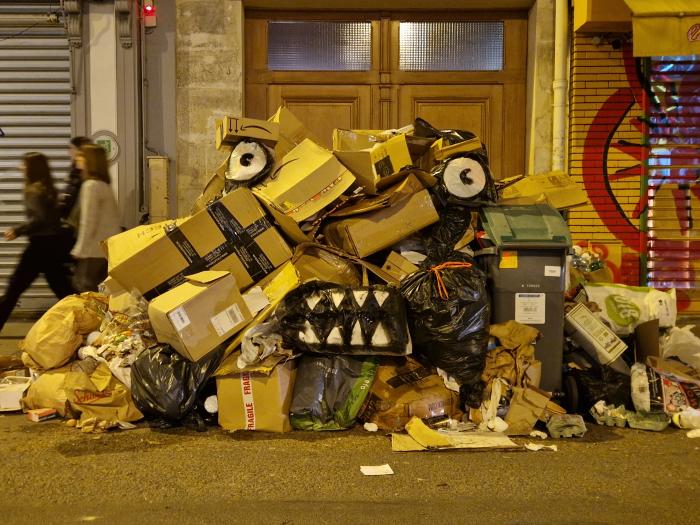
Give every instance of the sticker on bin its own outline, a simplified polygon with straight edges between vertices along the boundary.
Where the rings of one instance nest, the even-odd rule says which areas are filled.
[[[518,251],[503,251],[501,254],[501,258],[499,264],[499,269],[518,269]]]
[[[561,272],[562,270],[560,266],[545,266],[544,269],[544,276],[547,277],[561,277]]]
[[[190,320],[184,308],[185,307],[179,307],[167,314],[173,326],[177,332],[180,332],[190,324]]]
[[[216,315],[210,318],[211,323],[219,336],[222,336],[234,328],[242,322],[244,318],[238,305],[235,304]]]
[[[515,293],[515,321],[522,324],[545,324],[546,296],[544,293]]]

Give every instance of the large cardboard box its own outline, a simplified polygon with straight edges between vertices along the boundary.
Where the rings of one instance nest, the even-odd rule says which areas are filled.
[[[351,207],[342,209],[338,214],[333,214],[331,218],[341,218],[329,223],[322,230],[330,244],[362,258],[370,255],[390,246],[411,234],[438,221],[439,217],[429,193],[415,175],[410,174],[405,180],[386,190],[373,199],[366,199]],[[378,206],[380,199],[384,204]]]
[[[364,187],[365,192],[375,194],[382,189],[397,181],[394,176],[404,168],[413,164],[406,141],[406,136],[402,134],[385,141],[378,143],[371,147],[359,150],[338,150],[334,151],[335,156],[354,174],[357,179],[358,184]]]
[[[274,115],[270,117],[269,121],[279,125],[279,134],[277,143],[275,146],[275,157],[277,160],[281,159],[297,146],[307,139],[318,144],[319,140],[302,123],[290,110],[282,106],[277,111]]]
[[[218,420],[221,427],[227,430],[254,430],[274,432],[291,432],[289,412],[296,374],[295,361],[289,361],[284,364],[275,366],[269,375],[255,372],[247,372],[217,377],[217,393],[219,409]]]
[[[197,361],[245,326],[252,318],[251,312],[238,289],[235,279],[230,273],[223,271],[206,271],[186,276],[186,282],[153,299],[149,304],[148,313],[151,324],[158,341],[169,344],[179,353],[192,361]]]
[[[179,222],[153,225],[136,232],[128,231],[110,238],[106,242],[109,263],[109,274],[128,289],[135,288],[149,300],[183,282],[186,275],[206,270],[223,270],[231,272],[241,290],[260,280],[291,258],[292,253],[284,240],[269,220],[249,189],[241,188],[230,193],[194,215]]]
[[[222,120],[216,120],[216,148],[220,150],[223,145],[234,145],[243,139],[249,138],[266,144],[272,147],[278,142],[280,127],[276,122],[239,117],[225,116]]]
[[[319,212],[339,198],[355,181],[355,177],[335,158],[331,152],[309,140],[305,139],[302,143],[289,152],[277,165],[270,177],[253,188],[254,193],[270,212],[281,229],[297,242],[301,242],[309,240],[297,225]]]

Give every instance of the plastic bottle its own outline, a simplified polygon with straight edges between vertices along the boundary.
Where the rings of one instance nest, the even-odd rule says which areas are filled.
[[[673,420],[674,424],[680,428],[687,429],[700,429],[700,410],[692,409],[689,408],[682,411],[673,415]]]

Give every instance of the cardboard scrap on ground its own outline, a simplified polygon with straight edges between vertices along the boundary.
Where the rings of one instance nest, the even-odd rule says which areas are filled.
[[[459,432],[441,433],[431,429],[418,418],[414,417],[406,425],[407,434],[392,434],[392,450],[397,452],[433,450],[470,449],[476,450],[481,449],[500,449],[519,448],[517,444],[503,434],[494,432],[473,432],[465,433]]]
[[[382,465],[374,466],[361,466],[360,469],[363,475],[368,476],[394,475],[394,472],[391,467],[387,463]]]

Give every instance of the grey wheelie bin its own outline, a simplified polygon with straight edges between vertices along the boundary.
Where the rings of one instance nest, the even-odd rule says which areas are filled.
[[[566,257],[572,245],[569,229],[558,211],[547,205],[512,205],[482,208],[482,222],[489,239],[495,246],[482,250],[478,257],[488,275],[492,302],[492,322],[497,323],[512,320],[538,328],[543,336],[535,345],[537,359],[542,362],[541,388],[550,391],[561,390],[564,331],[564,304]]]

